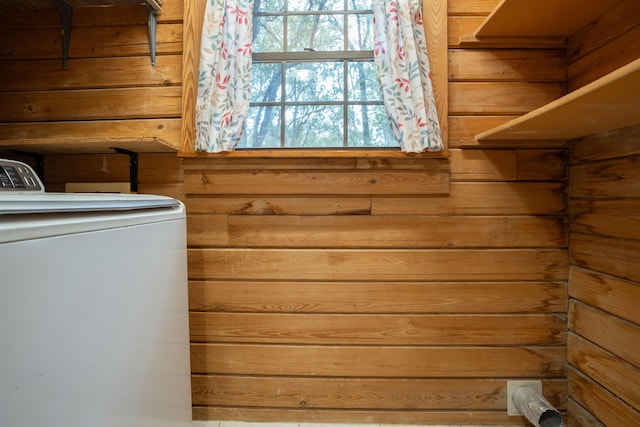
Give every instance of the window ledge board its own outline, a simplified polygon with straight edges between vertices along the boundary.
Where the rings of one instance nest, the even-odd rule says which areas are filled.
[[[440,152],[410,153],[406,153],[395,149],[385,150],[375,149],[371,150],[349,149],[254,149],[256,150],[246,149],[229,152],[212,153],[200,152],[180,152],[179,156],[185,158],[222,158],[226,157],[231,158],[364,158],[387,158],[391,157],[396,158],[447,158],[451,155],[447,149]]]

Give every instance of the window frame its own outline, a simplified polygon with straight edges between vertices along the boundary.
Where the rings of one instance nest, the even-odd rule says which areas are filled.
[[[365,148],[308,148],[246,149],[224,153],[200,153],[195,151],[195,102],[197,95],[197,81],[198,75],[200,43],[206,0],[183,0],[183,86],[181,138],[182,148],[178,155],[182,157],[230,156],[237,157],[351,157],[404,157],[408,156],[431,157],[449,157],[448,142],[448,77],[447,0],[424,0],[423,9],[434,91],[444,147],[443,151],[432,153],[405,153],[397,149]]]

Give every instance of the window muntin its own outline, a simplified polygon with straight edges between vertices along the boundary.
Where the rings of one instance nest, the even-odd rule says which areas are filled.
[[[373,60],[372,11],[368,2],[360,0],[254,0],[254,29],[251,101],[244,137],[237,148],[292,148],[399,147],[392,134],[377,85]]]

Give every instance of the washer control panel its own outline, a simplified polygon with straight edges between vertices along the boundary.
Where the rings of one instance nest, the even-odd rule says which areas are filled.
[[[24,163],[12,160],[4,159],[0,159],[0,192],[10,191],[19,192],[44,192],[44,186],[32,168]]]

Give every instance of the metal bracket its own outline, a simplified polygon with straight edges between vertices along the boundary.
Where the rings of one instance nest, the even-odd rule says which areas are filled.
[[[129,167],[129,171],[130,191],[134,193],[138,193],[138,153],[133,152],[128,150],[116,147],[111,147],[116,153],[121,154],[128,155],[130,160]]]
[[[73,8],[64,0],[50,0],[59,10],[61,16],[62,54],[63,69],[66,70],[67,66],[71,29],[73,17]],[[161,2],[151,0],[147,0],[146,3],[148,22],[151,65],[155,68],[156,58],[156,40],[157,16]],[[111,5],[119,3],[116,1],[106,1],[103,3]]]
[[[73,16],[73,8],[63,0],[50,0],[58,9],[60,13],[61,17],[61,22],[62,30],[61,28],[62,42],[62,54],[63,70],[67,68],[68,57],[71,28]]]
[[[154,68],[156,64],[156,40],[157,18],[157,10],[149,3],[146,4],[147,9],[148,23],[149,38],[150,50],[150,54],[151,64]]]

